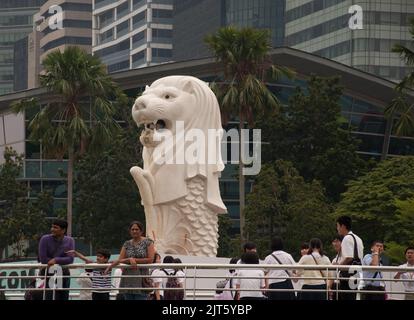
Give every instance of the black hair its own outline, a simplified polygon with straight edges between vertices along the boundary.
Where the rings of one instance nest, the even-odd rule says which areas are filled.
[[[410,246],[406,248],[405,253],[406,255],[409,250],[414,250],[414,246]]]
[[[171,256],[165,256],[163,260],[163,263],[174,263],[174,258]]]
[[[256,244],[252,242],[246,242],[243,246],[243,251],[246,252],[248,250],[252,250],[257,248]]]
[[[336,222],[340,225],[344,225],[347,229],[348,231],[351,230],[352,225],[352,221],[351,217],[347,216],[339,216]]]
[[[174,258],[174,263],[181,264],[182,263],[181,259],[177,258]],[[183,271],[183,269],[179,267],[178,267],[174,269],[179,270]]]
[[[309,245],[309,249],[308,254],[310,254],[312,253],[314,249],[318,249],[320,255],[322,256],[324,255],[323,251],[323,247],[322,242],[321,240],[317,238],[313,238],[312,240],[311,238]]]
[[[272,251],[276,251],[283,250],[284,246],[283,247],[283,242],[282,238],[278,237],[276,237],[272,239],[271,244],[271,249]]]
[[[371,247],[372,247],[378,243],[380,243],[384,245],[384,241],[380,240],[375,240],[371,242]]]
[[[242,254],[241,259],[244,264],[259,264],[259,258],[256,252],[246,252]]]
[[[336,235],[333,239],[332,241],[336,241],[335,240],[342,242],[344,237],[341,235]]]
[[[308,242],[304,242],[302,243],[300,249],[301,247],[301,250],[305,249],[309,249],[309,243]]]
[[[131,228],[135,225],[137,225],[142,232],[144,232],[144,227],[142,223],[138,221],[132,221],[129,226],[129,230],[131,230]]]
[[[63,229],[67,230],[68,226],[68,222],[66,220],[60,219],[56,219],[52,221],[52,225],[54,225],[58,226],[62,229]]]
[[[239,259],[240,258],[234,257],[230,259],[229,264],[237,264],[237,263]],[[234,273],[235,271],[235,269],[229,269],[230,274],[231,273]]]
[[[105,249],[99,249],[96,251],[96,255],[101,255],[107,259],[109,259],[111,256],[111,252],[109,250]]]

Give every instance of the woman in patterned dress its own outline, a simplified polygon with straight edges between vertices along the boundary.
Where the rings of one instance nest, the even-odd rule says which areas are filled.
[[[132,288],[141,288],[144,287],[143,282],[143,278],[138,276],[149,275],[148,268],[136,268],[137,264],[150,264],[154,261],[155,250],[153,240],[144,237],[144,229],[142,223],[136,221],[132,221],[129,227],[129,231],[132,239],[125,242],[122,247],[118,260],[112,263],[110,267],[106,270],[108,271],[117,265],[123,263],[131,265],[131,267],[123,270],[123,276],[131,276],[136,275],[139,277],[123,277],[120,284],[121,292],[124,296],[124,300],[143,300],[147,299],[147,291]],[[130,289],[122,290],[122,288],[131,288]]]

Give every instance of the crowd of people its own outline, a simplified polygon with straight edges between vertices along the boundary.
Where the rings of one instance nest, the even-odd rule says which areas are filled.
[[[293,266],[289,268],[261,268],[256,246],[250,242],[245,244],[240,258],[232,258],[229,263],[235,265],[228,273],[225,280],[218,282],[215,298],[225,300],[267,299],[272,300],[356,300],[358,289],[362,290],[361,299],[370,300],[385,300],[387,296],[382,273],[378,271],[364,270],[362,276],[364,284],[357,289],[350,280],[357,273],[351,268],[341,268],[341,271],[316,269],[302,268],[300,266],[334,265],[351,267],[360,265],[367,266],[381,266],[384,249],[384,241],[377,240],[372,243],[369,253],[364,256],[364,248],[362,239],[352,232],[352,222],[350,217],[344,216],[338,218],[336,224],[338,235],[331,243],[337,255],[330,260],[325,254],[321,240],[317,238],[312,239],[307,243],[303,243],[300,249],[301,257],[297,264],[292,256],[284,250],[283,240],[279,237],[272,239],[270,247],[272,253],[267,256],[262,264]],[[63,220],[56,220],[52,223],[51,234],[42,237],[39,244],[39,261],[49,267],[39,270],[39,275],[45,276],[46,281],[42,284],[50,289],[48,279],[53,276],[53,266],[58,265],[62,267],[63,280],[59,289],[45,291],[44,299],[49,300],[65,300],[69,299],[70,273],[67,266],[73,263],[76,256],[88,264],[93,263],[109,265],[108,267],[86,269],[76,280],[82,289],[80,293],[80,299],[91,300],[109,300],[114,288],[118,288],[117,299],[132,300],[181,300],[185,298],[184,292],[186,274],[176,266],[182,262],[171,256],[165,256],[162,262],[165,267],[152,270],[138,265],[157,263],[161,264],[161,257],[156,251],[153,240],[144,236],[144,226],[139,221],[133,221],[129,227],[130,239],[122,245],[118,259],[110,261],[111,253],[105,249],[96,250],[96,261],[91,260],[75,250],[75,243],[73,238],[66,236],[67,222]],[[403,282],[406,292],[405,299],[414,300],[413,272],[398,272],[393,278],[407,280]],[[400,267],[410,268],[414,266],[414,247],[408,247],[405,252],[407,262]],[[259,265],[256,268],[242,268],[241,264]],[[294,288],[294,282],[301,287],[300,291]],[[121,264],[128,264],[129,268],[122,268]],[[169,264],[175,264],[172,268]]]
[[[227,277],[226,291],[218,289],[215,298],[221,300],[258,299],[283,300],[356,300],[359,292],[362,300],[387,300],[386,285],[381,271],[373,270],[365,270],[359,275],[358,266],[383,266],[382,257],[384,250],[384,243],[380,239],[372,242],[369,253],[364,256],[364,248],[362,239],[351,231],[352,221],[347,215],[338,218],[336,224],[338,235],[331,241],[336,254],[331,260],[325,255],[321,240],[317,238],[312,239],[307,243],[303,243],[300,248],[301,256],[300,260],[296,263],[291,254],[284,251],[283,240],[279,237],[275,237],[271,242],[271,253],[265,259],[263,264],[292,266],[292,268],[284,269],[260,268],[256,245],[250,242],[245,244],[243,254],[238,263],[259,265],[254,269],[232,269]],[[414,300],[414,269],[410,272],[399,272],[395,274],[394,279],[404,279],[403,283],[406,293],[405,300]],[[407,247],[405,254],[407,262],[399,267],[409,268],[414,267],[414,247]],[[334,267],[328,271],[320,269],[299,268],[304,266],[321,265],[326,266],[333,265],[342,266],[336,271]],[[221,281],[219,287],[223,287]],[[296,288],[293,283],[297,283]]]

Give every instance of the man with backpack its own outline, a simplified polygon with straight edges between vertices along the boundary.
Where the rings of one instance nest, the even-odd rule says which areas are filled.
[[[354,270],[347,269],[341,270],[340,275],[341,279],[340,280],[339,289],[342,290],[352,291],[351,293],[343,292],[339,293],[338,300],[356,300],[356,296],[358,285],[358,280],[359,276],[357,270],[356,272],[355,267],[360,266],[362,261],[364,249],[362,239],[351,231],[352,221],[350,217],[346,216],[342,216],[337,219],[336,224],[337,230],[339,235],[344,237],[341,244],[341,257],[338,264],[344,266],[348,266]]]
[[[159,296],[161,300],[184,300],[184,287],[185,275],[183,271],[181,270],[170,268],[161,268],[153,271],[152,275],[153,279],[154,285],[159,291]],[[175,263],[175,259],[171,256],[165,256],[163,260],[163,264]]]

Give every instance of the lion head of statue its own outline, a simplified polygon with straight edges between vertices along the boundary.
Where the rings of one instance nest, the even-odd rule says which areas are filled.
[[[208,203],[218,211],[222,212],[226,210],[219,195],[218,182],[218,177],[224,166],[221,156],[220,148],[222,128],[219,105],[215,95],[206,83],[194,77],[188,76],[168,76],[155,81],[151,86],[147,87],[141,96],[137,98],[132,108],[132,116],[137,125],[144,125],[145,129],[139,139],[144,146],[143,156],[144,162],[144,170],[148,170],[154,176],[155,184],[155,203],[163,203],[177,199],[186,194],[186,180],[199,175],[207,179]],[[201,151],[197,163],[179,163],[175,162],[159,164],[155,159],[158,149],[173,149],[177,154],[182,151],[185,156],[185,151],[196,143],[186,136],[193,128],[204,134],[205,141],[201,145]],[[168,146],[154,137],[164,132],[168,132],[170,137]],[[164,183],[174,178],[174,190],[167,190]],[[212,162],[212,153],[214,153]]]

